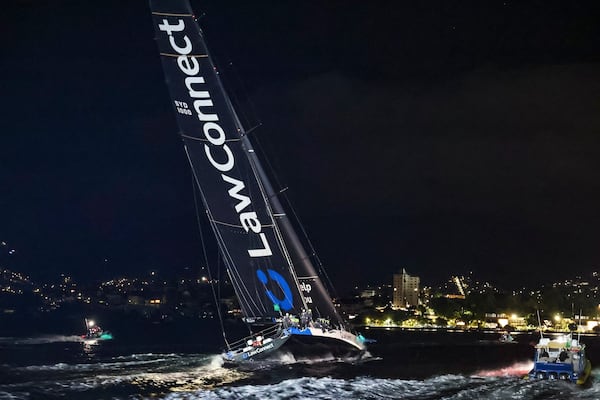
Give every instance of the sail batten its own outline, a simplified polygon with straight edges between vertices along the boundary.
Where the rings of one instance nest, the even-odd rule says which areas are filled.
[[[227,222],[215,220],[210,220],[210,222],[217,224],[234,228],[238,228],[242,230],[245,228],[241,225],[232,224]],[[273,228],[273,225],[262,225],[262,228]]]
[[[206,58],[209,56],[206,54],[189,54],[185,56],[191,58]],[[182,54],[170,53],[161,53],[163,52],[159,53],[161,56],[170,57],[180,57],[181,55]]]
[[[195,15],[191,14],[184,14],[172,13],[154,12],[153,10],[152,15],[162,16],[181,17],[192,17]]]

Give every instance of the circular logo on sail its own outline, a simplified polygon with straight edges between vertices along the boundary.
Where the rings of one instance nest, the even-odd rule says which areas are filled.
[[[277,283],[283,293],[284,297],[285,298],[281,299],[274,295],[271,290],[270,290],[265,287],[267,295],[274,305],[278,305],[282,310],[287,311],[293,308],[292,297],[292,293],[290,288],[284,277],[280,274],[272,269],[267,269],[268,276],[261,270],[257,270],[257,276],[260,281],[265,285],[269,282],[269,278]]]

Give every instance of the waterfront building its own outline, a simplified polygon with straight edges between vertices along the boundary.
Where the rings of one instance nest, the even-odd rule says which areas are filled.
[[[410,276],[404,268],[400,273],[393,275],[393,294],[392,305],[394,309],[405,308],[412,306],[417,306],[419,303],[419,292],[420,278],[416,276]]]

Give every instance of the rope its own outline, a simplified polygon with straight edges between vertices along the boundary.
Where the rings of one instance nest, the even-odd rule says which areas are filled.
[[[208,275],[210,282],[211,289],[215,303],[220,324],[223,338],[228,350],[232,349],[231,348],[226,336],[223,319],[222,317],[220,304],[215,289],[210,266],[208,260],[205,242],[204,237],[201,226],[200,219],[200,215],[198,207],[198,203],[195,184],[193,175],[192,177],[192,188],[194,200],[194,205],[196,214],[196,218],[201,241],[205,264],[207,268]],[[220,287],[219,290],[220,293]]]

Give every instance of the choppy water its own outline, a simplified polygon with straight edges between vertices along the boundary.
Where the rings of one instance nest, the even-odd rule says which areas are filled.
[[[81,344],[76,336],[0,337],[0,399],[339,399],[578,399],[600,399],[600,368],[593,371],[594,379],[587,389],[563,382],[522,380],[522,376],[531,368],[530,337],[519,337],[519,344],[500,344],[488,335],[413,332],[371,331],[369,335],[379,341],[370,348],[373,357],[359,364],[348,360],[296,360],[286,355],[278,362],[256,363],[243,368],[224,368],[216,351],[211,354],[194,352],[194,346],[172,345],[176,352],[165,351],[170,347],[168,339],[160,346],[135,343],[120,343],[118,339],[92,346]]]

